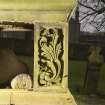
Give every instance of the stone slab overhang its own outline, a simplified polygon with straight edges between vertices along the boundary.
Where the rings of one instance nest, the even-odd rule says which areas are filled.
[[[0,20],[9,21],[27,21],[25,22],[30,21],[30,22],[39,21],[46,21],[51,22],[49,21],[57,22],[61,21],[62,22],[66,22],[68,20],[72,10],[76,2],[75,0],[0,0]]]

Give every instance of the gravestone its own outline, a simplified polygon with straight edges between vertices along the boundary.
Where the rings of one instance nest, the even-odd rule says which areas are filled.
[[[101,67],[104,61],[103,55],[101,53],[101,47],[95,46],[91,46],[89,49],[89,53],[90,53],[88,57],[87,68],[85,76],[84,85],[84,87],[87,93],[90,94],[96,94],[97,92],[98,82],[100,73]]]
[[[74,7],[76,3],[75,0],[24,0],[0,0],[0,24],[4,25],[7,24],[14,23],[12,24],[18,23],[29,24],[33,24],[34,28],[34,65],[33,72],[34,74],[33,87],[31,90],[23,89],[1,89],[0,92],[0,104],[14,104],[19,105],[17,104],[24,105],[76,105],[75,101],[68,88],[68,40],[69,26],[68,24]]]

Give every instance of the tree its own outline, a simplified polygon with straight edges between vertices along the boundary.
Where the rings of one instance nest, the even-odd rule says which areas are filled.
[[[81,24],[81,29],[84,31],[92,31],[90,30],[95,31],[105,31],[105,0],[78,0],[79,8],[79,20]]]

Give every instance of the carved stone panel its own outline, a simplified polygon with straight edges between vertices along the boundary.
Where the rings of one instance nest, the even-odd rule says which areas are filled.
[[[40,34],[38,42],[38,46],[39,60],[38,62],[39,68],[40,69],[38,75],[38,82],[40,86],[45,86],[60,85],[62,81],[63,72],[64,66],[64,62],[62,58],[64,53],[63,46],[63,32],[62,28],[54,27],[48,27],[42,26],[40,27],[40,31],[39,35]]]

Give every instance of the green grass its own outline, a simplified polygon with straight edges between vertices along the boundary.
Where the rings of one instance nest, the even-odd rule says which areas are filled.
[[[85,74],[86,68],[86,62],[82,61],[75,61],[71,60],[70,62],[69,60],[69,87],[71,87],[71,89],[75,90],[76,89],[84,87],[83,86]]]
[[[86,70],[86,66],[87,62],[85,61],[70,60],[69,63],[69,86],[72,91],[76,91],[77,89],[77,92],[80,88],[80,91],[83,87],[85,75]],[[98,92],[101,94],[105,94],[105,62],[101,68],[100,73],[100,74],[98,82],[97,91]]]
[[[86,69],[86,66],[87,62],[85,61],[78,61],[70,60],[69,63],[69,87],[72,92],[73,95],[76,101],[77,105],[105,105],[105,97],[101,97],[96,95],[92,95],[91,93],[91,95],[87,95],[86,92],[84,95],[84,92],[82,92],[84,81]],[[100,70],[99,78],[98,82],[97,91],[99,94],[105,95],[105,63],[104,63]]]
[[[105,63],[101,68],[99,81],[98,84],[98,88],[97,89],[100,93],[105,94]]]
[[[76,94],[75,98],[77,105],[105,105],[105,98],[104,98],[94,95],[88,96],[90,95],[80,95]]]

